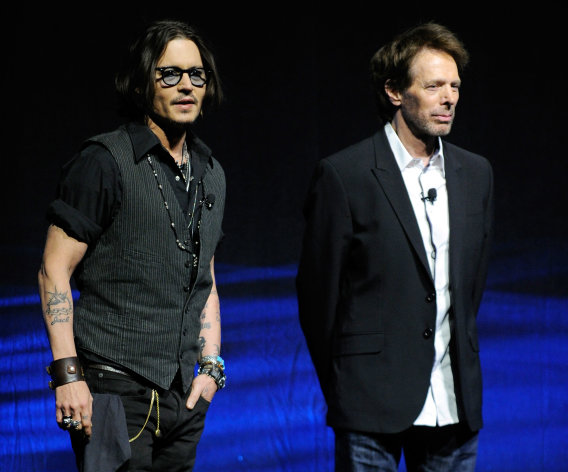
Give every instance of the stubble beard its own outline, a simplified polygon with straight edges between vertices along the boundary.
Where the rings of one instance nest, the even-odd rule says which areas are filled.
[[[435,138],[449,135],[453,124],[453,117],[455,117],[455,109],[453,112],[454,114],[450,122],[442,124],[436,124],[431,121],[432,119],[430,116],[426,117],[419,115],[417,116],[410,113],[405,113],[404,108],[402,111],[403,117],[409,128],[415,136],[423,140],[427,141]]]
[[[184,121],[180,121],[173,119],[169,117],[165,117],[157,114],[152,114],[151,118],[164,132],[169,133],[182,133],[186,131],[195,121],[195,119],[191,120]]]

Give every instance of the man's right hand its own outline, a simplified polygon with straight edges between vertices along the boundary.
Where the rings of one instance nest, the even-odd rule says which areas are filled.
[[[77,381],[62,385],[56,388],[55,394],[56,400],[56,419],[60,428],[72,432],[82,431],[86,437],[90,437],[92,432],[92,410],[93,398],[85,381]],[[64,417],[72,419],[64,422]]]

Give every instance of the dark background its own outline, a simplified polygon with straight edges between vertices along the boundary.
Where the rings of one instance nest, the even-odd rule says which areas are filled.
[[[226,239],[216,259],[220,262],[260,266],[295,263],[300,250],[302,223],[301,207],[315,161],[376,131],[377,124],[367,68],[373,52],[396,33],[425,19],[441,22],[457,33],[471,53],[471,62],[462,77],[463,87],[454,128],[447,140],[488,157],[495,169],[497,216],[497,243],[529,243],[564,240],[567,236],[565,179],[568,168],[563,143],[566,130],[566,87],[562,70],[565,8],[523,12],[444,8],[377,8],[373,11],[344,4],[338,13],[322,7],[306,11],[307,3],[302,6],[224,10],[220,7],[145,7],[113,9],[90,9],[84,12],[35,9],[12,19],[15,33],[5,38],[5,139],[9,151],[3,156],[4,228],[1,237],[3,276],[9,280],[34,278],[45,236],[45,209],[54,195],[60,169],[87,136],[112,129],[121,122],[114,109],[113,75],[124,47],[148,19],[177,18],[192,22],[209,41],[217,57],[227,97],[223,107],[198,123],[195,128],[223,165],[227,176]]]

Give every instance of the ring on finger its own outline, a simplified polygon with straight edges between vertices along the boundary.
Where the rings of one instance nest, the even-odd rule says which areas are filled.
[[[62,422],[65,427],[69,427],[72,423],[72,417],[70,416],[64,416],[62,420]]]
[[[75,429],[79,429],[79,428],[81,425],[81,421],[75,420],[74,419],[71,423],[71,426]]]

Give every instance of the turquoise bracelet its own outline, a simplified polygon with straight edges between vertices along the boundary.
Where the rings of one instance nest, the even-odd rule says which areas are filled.
[[[221,356],[204,356],[199,363],[200,365],[213,364],[220,366],[223,370],[225,369],[225,365],[224,361]]]

